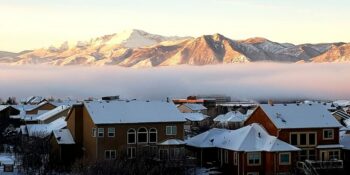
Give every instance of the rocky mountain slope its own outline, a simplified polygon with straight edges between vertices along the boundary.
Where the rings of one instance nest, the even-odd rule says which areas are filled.
[[[65,65],[118,65],[128,67],[147,67],[177,65],[183,64],[198,65],[216,64],[237,63],[264,61],[283,62],[337,62],[350,61],[350,44],[344,43],[306,44],[297,45],[286,43],[277,43],[264,38],[251,38],[244,40],[233,40],[224,36],[219,34],[209,35],[204,35],[196,38],[188,37],[168,37],[152,34],[139,30],[129,30],[117,34],[107,35],[85,41],[81,41],[74,43],[65,42],[59,46],[54,46],[18,53],[0,52],[0,62],[4,62],[14,64],[47,64],[64,66]]]

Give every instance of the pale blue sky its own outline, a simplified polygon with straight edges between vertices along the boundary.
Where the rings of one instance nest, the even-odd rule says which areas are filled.
[[[197,36],[207,34],[220,33],[233,39],[243,39],[256,36],[265,37],[271,40],[282,42],[302,43],[309,42],[313,43],[341,41],[350,42],[350,1],[344,0],[236,0],[119,0],[0,0],[0,50],[15,51],[45,47],[65,41],[87,40],[93,37],[119,32],[126,29],[135,28],[162,35]]]

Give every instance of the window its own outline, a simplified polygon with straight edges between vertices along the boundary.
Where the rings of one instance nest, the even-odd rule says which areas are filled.
[[[127,157],[130,159],[132,159],[136,157],[136,148],[134,147],[128,147],[127,152]]]
[[[228,164],[228,151],[226,150],[224,150],[224,163],[227,164]]]
[[[291,157],[290,153],[280,153],[279,156],[279,164],[282,165],[290,165],[291,161]]]
[[[238,163],[238,154],[239,153],[235,152],[234,153],[233,159],[234,165],[237,165]]]
[[[104,137],[104,128],[98,128],[98,137]]]
[[[253,165],[251,166],[260,165],[261,161],[261,153],[259,152],[249,152],[251,153],[247,153],[248,161],[248,165]]]
[[[162,160],[167,160],[168,158],[168,151],[169,153],[168,149],[160,149],[159,152],[159,158]]]
[[[329,153],[329,160],[339,160],[340,158],[339,154],[340,156],[339,152],[340,153],[338,150],[334,150],[332,151],[327,152]]]
[[[315,160],[316,156],[315,158],[316,154],[315,156],[315,150],[313,149],[304,149],[300,151],[299,154],[299,160],[303,160],[301,161],[308,160]]]
[[[181,158],[181,152],[180,148],[169,148],[169,159],[172,160],[177,160]]]
[[[323,139],[325,140],[329,140],[334,139],[333,129],[324,129],[323,132]]]
[[[96,128],[92,128],[92,137],[96,137]]]
[[[176,126],[166,126],[166,135],[176,135],[177,131],[177,130]]]
[[[116,150],[105,150],[105,159],[107,160],[116,159]]]
[[[299,144],[302,145],[307,145],[307,140],[306,136],[307,138],[306,134],[300,134],[300,140]]]
[[[316,134],[314,133],[309,133],[309,145],[316,145]]]
[[[108,137],[115,137],[115,128],[108,128]]]
[[[137,136],[138,143],[147,143],[148,139],[147,140],[148,135],[147,130],[146,128],[139,128],[137,133],[138,137]]]
[[[136,141],[136,131],[133,129],[129,129],[127,133],[127,143],[130,144],[134,144]]]
[[[296,134],[291,134],[291,144],[294,145],[298,145],[298,135]]]
[[[149,142],[152,143],[157,143],[157,130],[155,128],[151,128],[149,131]]]
[[[316,133],[314,132],[305,132],[301,133],[291,133],[290,136],[290,142],[292,145],[301,146],[312,146],[316,145]]]

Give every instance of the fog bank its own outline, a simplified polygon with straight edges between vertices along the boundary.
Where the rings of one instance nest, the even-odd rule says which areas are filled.
[[[137,69],[112,66],[99,67],[79,66],[69,66],[63,67],[36,65],[18,66],[0,64],[0,97],[5,98],[11,96],[15,96],[19,98],[33,95],[62,97],[75,97],[79,98],[94,97],[100,97],[106,95],[120,95],[127,98],[150,99],[163,99],[167,97],[185,97],[189,95],[204,94],[223,94],[228,95],[236,99],[301,98],[326,99],[350,99],[350,64],[346,63],[298,64],[256,63],[249,63],[247,64],[215,65],[205,66],[180,66]]]

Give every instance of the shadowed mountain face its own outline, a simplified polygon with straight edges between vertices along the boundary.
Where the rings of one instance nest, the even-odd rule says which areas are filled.
[[[116,34],[108,35],[86,41],[80,41],[74,44],[66,42],[59,46],[54,46],[18,53],[0,52],[0,62],[15,64],[43,64],[58,65],[62,66],[67,65],[118,65],[126,67],[148,67],[178,65],[182,64],[199,65],[237,63],[265,61],[282,62],[341,62],[350,61],[350,45],[345,43],[307,44],[295,45],[287,43],[279,43],[270,41],[264,38],[250,38],[246,40],[233,40],[219,34],[201,36],[196,38],[188,37],[168,37],[152,34],[139,30],[131,30]]]

